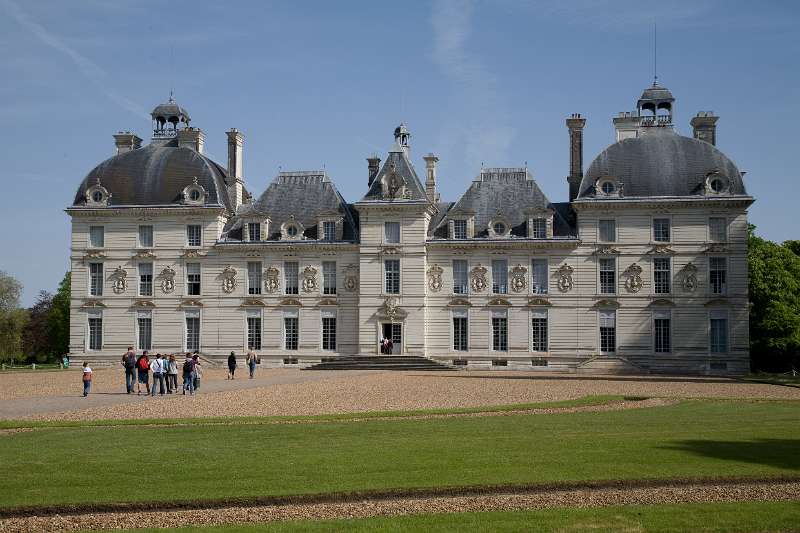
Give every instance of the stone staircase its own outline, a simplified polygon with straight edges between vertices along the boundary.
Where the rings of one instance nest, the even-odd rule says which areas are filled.
[[[307,370],[397,370],[401,371],[418,370],[431,371],[456,370],[452,366],[419,356],[344,356],[324,361],[305,368]]]
[[[628,360],[622,357],[612,356],[596,356],[577,366],[576,373],[581,374],[600,374],[619,375],[648,374],[648,371],[632,363]]]

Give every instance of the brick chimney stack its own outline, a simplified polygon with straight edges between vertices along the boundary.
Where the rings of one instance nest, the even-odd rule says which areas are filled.
[[[436,178],[437,164],[439,160],[438,157],[431,153],[430,153],[423,158],[426,164],[426,194],[431,202],[438,203],[439,199],[439,195],[436,189]]]
[[[569,186],[569,200],[572,201],[578,196],[580,186],[583,176],[583,129],[587,120],[579,114],[573,113],[570,117],[566,119],[566,124],[569,132],[570,144],[570,167],[567,179]]]
[[[243,172],[243,143],[244,135],[235,128],[231,128],[231,131],[226,132],[228,144],[228,163],[227,167],[228,175],[228,193],[235,210],[244,202],[243,194],[244,189]]]
[[[116,151],[117,155],[141,148],[142,139],[130,132],[126,131],[127,132],[120,132],[114,135]]]
[[[705,112],[698,112],[696,116],[691,119],[690,123],[693,129],[693,138],[704,141],[714,145],[716,144],[716,123],[719,118],[711,111]]]
[[[375,154],[367,158],[368,166],[368,187],[371,187],[372,184],[379,171],[381,159]]]

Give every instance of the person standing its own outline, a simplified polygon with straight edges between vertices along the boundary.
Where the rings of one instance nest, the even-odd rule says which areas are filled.
[[[177,393],[177,382],[178,366],[174,354],[170,354],[167,363],[166,361],[167,375],[166,374],[167,382],[167,390],[168,394],[172,394],[173,392]]]
[[[146,395],[149,395],[150,391],[149,380],[149,359],[147,351],[143,351],[142,355],[139,356],[136,363],[138,380],[137,389],[137,395],[141,395],[141,384],[145,384],[146,388]]]
[[[254,374],[257,362],[257,355],[251,349],[247,354],[246,363],[248,367],[249,371],[249,378],[252,379],[254,378]]]
[[[133,392],[136,381],[136,366],[137,360],[132,346],[129,346],[126,353],[122,357],[122,363],[121,363],[125,370],[125,377],[127,394],[131,394]]]
[[[228,368],[229,370],[228,379],[234,379],[235,371],[237,366],[235,352],[232,350],[228,358]]]
[[[192,359],[193,360],[194,368],[193,384],[195,392],[199,390],[202,373],[203,369],[201,364],[199,360],[199,356],[198,352],[194,352]]]
[[[83,383],[83,397],[87,397],[89,393],[91,388],[92,376],[92,370],[89,366],[89,362],[84,362],[83,365],[82,381]]]
[[[183,393],[185,396],[187,389],[192,396],[194,390],[194,364],[191,355],[188,351],[185,355],[185,359],[182,366],[183,388]]]
[[[150,364],[150,369],[153,375],[153,380],[151,392],[151,396],[155,397],[157,385],[159,389],[160,395],[164,396],[164,362],[163,355],[157,354]]]

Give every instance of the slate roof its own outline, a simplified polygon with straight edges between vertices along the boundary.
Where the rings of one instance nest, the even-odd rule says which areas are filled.
[[[650,100],[674,100],[672,93],[665,87],[660,86],[655,83],[653,85],[645,89],[640,97],[639,102]]]
[[[707,175],[716,171],[728,178],[730,195],[746,195],[741,173],[733,162],[713,145],[704,141],[682,136],[667,128],[653,128],[641,136],[620,141],[608,147],[596,157],[586,172],[580,186],[579,198],[595,197],[594,186],[597,179],[606,176],[614,178],[623,184],[624,197],[689,196],[703,194]]]
[[[232,212],[232,206],[228,196],[225,182],[227,174],[225,169],[207,157],[190,148],[176,146],[177,141],[165,144],[154,143],[142,148],[116,155],[104,161],[90,171],[81,183],[76,194],[73,205],[78,206],[86,205],[85,191],[99,181],[111,194],[109,206],[127,205],[159,205],[180,204],[183,199],[182,194],[185,187],[191,184],[195,177],[206,192],[206,205],[220,205]]]
[[[395,143],[389,152],[386,160],[373,181],[369,189],[361,201],[388,201],[383,196],[382,181],[384,177],[394,172],[400,182],[405,185],[409,193],[409,197],[401,200],[428,200],[424,186],[419,179],[412,164],[409,159],[405,150]]]

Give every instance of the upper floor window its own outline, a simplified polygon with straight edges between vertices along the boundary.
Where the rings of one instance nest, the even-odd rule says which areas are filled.
[[[89,231],[89,243],[90,247],[95,248],[100,248],[104,247],[104,226],[90,226]]]
[[[186,263],[187,289],[187,295],[194,296],[199,296],[201,292],[201,271],[199,263]]]
[[[458,294],[467,294],[468,290],[468,265],[467,260],[458,259],[453,261],[453,293]]]
[[[89,288],[89,294],[92,296],[103,296],[103,263],[90,263],[89,266],[90,281]]]
[[[711,257],[709,261],[709,281],[712,294],[723,295],[726,293],[727,279],[727,259],[724,257]]]
[[[330,261],[322,261],[323,281],[323,294],[328,295],[334,295],[337,293],[336,268],[336,262]]]
[[[492,289],[494,294],[506,294],[508,291],[508,282],[507,284],[508,269],[506,260],[492,260]]]
[[[336,240],[336,221],[323,221],[322,226],[322,236],[323,240],[328,241],[332,241]]]
[[[669,294],[671,291],[671,263],[670,258],[653,258],[654,293],[659,294]]]
[[[453,239],[467,239],[467,220],[463,219],[458,219],[453,221]]]
[[[299,264],[296,262],[284,262],[284,270],[285,294],[299,294],[298,278],[299,276]]]
[[[709,217],[709,239],[713,242],[727,242],[727,220],[723,217]]]
[[[138,264],[139,282],[139,296],[153,296],[153,263],[147,262]]]
[[[395,244],[400,243],[400,222],[384,222],[384,242],[389,243]]]
[[[395,259],[384,261],[385,279],[385,293],[390,294],[400,294],[400,261]]]
[[[548,294],[548,264],[546,258],[537,258],[532,260],[531,271],[532,274],[531,287],[533,294]]]
[[[139,247],[148,248],[153,247],[154,243],[154,229],[152,225],[140,225],[138,228],[138,241]]]
[[[260,295],[262,292],[261,288],[262,280],[262,266],[261,262],[247,262],[248,272],[248,294],[253,295]]]
[[[670,242],[670,218],[653,218],[653,238],[655,242]]]
[[[192,247],[200,247],[202,244],[202,229],[201,225],[192,224],[186,226],[187,238],[187,246]]]
[[[542,239],[546,238],[547,234],[546,229],[546,218],[534,218],[531,225],[532,233],[531,237],[537,239]]]
[[[616,227],[615,220],[611,219],[600,219],[599,222],[599,240],[603,242],[616,242]]]
[[[252,242],[257,242],[261,240],[261,224],[257,222],[251,222],[247,224],[247,228],[248,240]]]
[[[616,294],[616,258],[602,258],[599,260],[600,292],[602,294]]]

